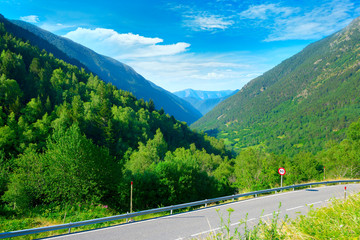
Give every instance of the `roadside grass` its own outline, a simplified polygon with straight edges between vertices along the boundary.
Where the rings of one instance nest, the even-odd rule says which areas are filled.
[[[341,199],[333,199],[329,206],[317,209],[311,209],[307,216],[301,216],[285,226],[284,231],[287,237],[286,239],[356,239],[360,239],[360,194],[356,194],[348,197],[345,201]]]
[[[288,221],[288,217],[286,215],[284,220],[280,220],[279,215],[281,205],[280,203],[278,212],[274,212],[272,218],[268,221],[262,219],[262,217],[259,218],[259,222],[255,225],[248,226],[247,215],[245,219],[240,220],[239,224],[233,228],[230,219],[231,213],[235,211],[229,207],[228,211],[228,217],[224,220],[223,216],[219,214],[220,219],[221,223],[220,231],[214,231],[210,233],[207,237],[203,238],[197,238],[195,239],[218,240],[247,240],[271,239],[281,240],[286,238],[282,230]]]
[[[288,219],[287,216],[283,219],[279,219],[279,213],[274,211],[272,219],[265,221],[260,218],[259,222],[254,226],[248,226],[247,219],[242,219],[235,229],[231,230],[230,214],[234,211],[228,208],[229,217],[224,220],[223,216],[220,216],[221,220],[221,224],[220,231],[210,233],[209,236],[199,239],[214,240],[257,240],[261,239],[280,240],[325,240],[333,239],[360,240],[360,194],[355,194],[347,197],[347,199],[332,199],[328,206],[320,208],[311,208],[307,215],[302,215],[293,220]]]
[[[0,222],[0,232],[7,232],[19,230],[35,228],[61,224],[73,222],[76,222],[122,214],[102,205],[82,205],[78,204],[78,205],[64,207],[62,208],[58,206],[44,209],[43,207],[34,207],[31,211],[19,213],[8,207],[1,209]],[[138,221],[169,215],[169,212],[161,212],[163,213],[158,213],[139,216],[132,219],[124,219],[89,225],[70,229],[72,233],[77,232],[113,226],[126,223],[129,220]],[[16,240],[31,239],[35,239],[58,235],[69,233],[69,229],[64,229],[62,230],[52,231],[36,234],[34,234],[10,238]],[[178,211],[174,211],[176,214]],[[189,210],[187,209],[182,211]]]
[[[79,205],[61,207],[59,206],[48,207],[46,208],[39,206],[25,212],[17,212],[5,205],[1,211],[2,213],[0,217],[0,232],[7,232],[26,229],[42,227],[80,221],[97,218],[116,215],[118,213],[110,209],[106,206],[100,205],[95,206],[90,204],[86,205]],[[56,231],[11,238],[14,239],[33,239],[55,235],[68,233],[68,228],[63,230]],[[74,229],[71,230],[86,230],[101,227],[109,226],[108,222],[103,224],[96,224]],[[115,220],[112,224],[115,224]]]

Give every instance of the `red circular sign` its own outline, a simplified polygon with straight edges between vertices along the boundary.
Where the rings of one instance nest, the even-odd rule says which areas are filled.
[[[280,175],[285,175],[286,171],[284,168],[280,168],[279,167],[278,172]]]

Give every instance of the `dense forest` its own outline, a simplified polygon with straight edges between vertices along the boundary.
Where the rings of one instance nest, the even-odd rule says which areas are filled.
[[[116,89],[112,84],[106,84],[96,76],[56,58],[44,51],[7,33],[6,29],[1,24],[0,35],[0,159],[0,193],[3,203],[11,204],[20,209],[26,209],[37,205],[53,203],[62,204],[73,204],[78,202],[99,203],[105,204],[117,209],[126,209],[128,204],[130,180],[135,182],[134,207],[138,209],[217,196],[229,193],[230,189],[229,183],[214,174],[223,161],[231,157],[231,152],[227,151],[221,141],[191,131],[185,123],[177,121],[162,110],[156,110],[152,101],[137,100],[131,93]],[[203,159],[204,164],[196,160]]]
[[[340,143],[328,142],[325,149],[317,154],[302,152],[292,157],[270,153],[261,145],[245,149],[237,156],[225,148],[224,142],[192,131],[187,125],[166,114],[161,110],[156,110],[152,101],[137,100],[132,94],[105,83],[91,73],[53,57],[51,53],[39,49],[8,33],[3,25],[0,25],[0,198],[0,216],[14,216],[37,206],[89,204],[102,204],[123,212],[128,210],[130,181],[134,181],[134,210],[139,210],[231,194],[235,192],[273,187],[279,184],[278,167],[284,167],[288,170],[284,180],[286,185],[306,181],[323,179],[323,166],[327,168],[327,177],[359,177],[360,147],[360,121],[353,123],[347,131],[347,138]]]
[[[356,121],[360,115],[360,97],[359,93],[360,79],[360,61],[359,57],[360,51],[360,18],[356,18],[348,27],[337,33],[309,45],[303,50],[262,75],[252,80],[235,95],[221,103],[205,116],[195,123],[191,127],[199,131],[204,131],[211,135],[224,140],[226,144],[238,152],[242,149],[251,146],[261,146],[266,147],[268,151],[279,154],[293,155],[305,151],[316,153],[324,149],[328,140],[340,142],[346,137],[346,130],[352,122]]]

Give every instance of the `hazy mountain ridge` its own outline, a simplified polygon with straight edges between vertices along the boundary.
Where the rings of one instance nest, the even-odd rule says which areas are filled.
[[[132,92],[138,98],[142,98],[146,101],[152,99],[157,109],[163,108],[168,113],[181,121],[185,121],[190,124],[201,117],[202,114],[185,101],[178,97],[147,80],[135,71],[129,66],[109,57],[101,55],[85,47],[70,40],[53,34],[28,23],[22,21],[14,20],[11,22],[0,16],[0,20],[8,25],[12,23],[27,31],[25,32],[19,30],[12,32],[14,35],[28,40],[33,44],[53,53],[55,57],[63,59],[64,55],[69,59],[73,59],[77,61],[69,62],[79,67],[84,67],[88,69],[105,81],[111,83],[120,89]],[[45,41],[38,41],[38,38],[29,37],[29,32],[34,34]],[[48,46],[55,46],[59,51],[55,51]],[[8,29],[10,31],[15,28]]]
[[[205,100],[213,98],[222,98],[227,96],[233,93],[235,91],[233,90],[212,91],[206,91],[189,89],[185,89],[185,90],[174,92],[173,93],[179,97],[184,98],[194,98],[200,100]]]
[[[358,17],[347,27],[341,31],[308,46],[302,51],[260,76],[251,81],[236,94],[221,103],[205,116],[193,124],[193,128],[206,131],[210,134],[223,138],[228,144],[241,148],[254,145],[263,144],[275,152],[308,150],[319,151],[326,142],[332,139],[337,140],[343,139],[344,133],[343,129],[360,116],[360,109],[359,104],[360,100],[358,92],[360,79],[360,62],[359,58],[360,48],[360,21]]]
[[[215,106],[229,97],[235,94],[238,90],[209,91],[196,90],[190,89],[174,92],[174,94],[190,103],[193,107],[194,107],[204,115],[213,109]]]

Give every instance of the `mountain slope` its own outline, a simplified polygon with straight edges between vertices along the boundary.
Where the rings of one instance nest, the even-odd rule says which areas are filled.
[[[232,91],[234,90],[212,91],[205,91],[189,89],[172,93],[174,94],[190,103],[193,107],[194,107],[204,115],[215,107],[215,106],[229,97],[235,94],[238,90]]]
[[[232,145],[237,149],[260,144],[267,146],[271,151],[292,153],[305,150],[315,152],[322,149],[325,143],[330,140],[340,140],[344,138],[344,130],[349,124],[360,116],[360,97],[359,93],[360,87],[360,21],[358,17],[346,28],[339,32],[310,45],[301,52],[286,60],[269,71],[251,81],[236,94],[221,103],[192,126],[195,129],[206,131],[210,134],[226,140],[227,144]]]
[[[221,141],[192,131],[185,123],[179,121],[160,110],[155,110],[153,103],[137,99],[129,92],[118,89],[110,83],[106,84],[96,76],[77,67],[65,62],[9,33],[3,23],[0,24],[0,210],[5,209],[5,203],[13,206],[14,213],[19,209],[32,211],[36,207],[63,206],[71,204],[107,205],[125,212],[128,207],[126,203],[128,198],[128,182],[135,181],[134,202],[137,209],[142,209],[214,197],[233,192],[220,173],[216,179],[212,173],[226,160],[232,155]]]
[[[81,63],[80,65],[73,61],[72,63],[79,67],[84,66],[105,81],[111,83],[120,89],[132,92],[138,98],[142,98],[146,101],[152,99],[157,109],[163,108],[168,113],[181,121],[185,121],[190,124],[201,117],[201,113],[199,112],[188,103],[165,90],[157,86],[144,78],[130,67],[114,59],[99,54],[87,48],[68,39],[55,35],[26,22],[14,20],[10,22],[0,15],[0,21],[5,23],[8,30],[16,36],[30,41],[30,43],[48,51],[53,53],[55,57],[66,60],[63,58],[65,54],[68,59],[74,59]],[[29,34],[29,31],[45,41],[39,41]],[[28,31],[22,31],[12,25],[14,24]],[[54,47],[49,46],[54,46],[60,50],[54,51]]]

